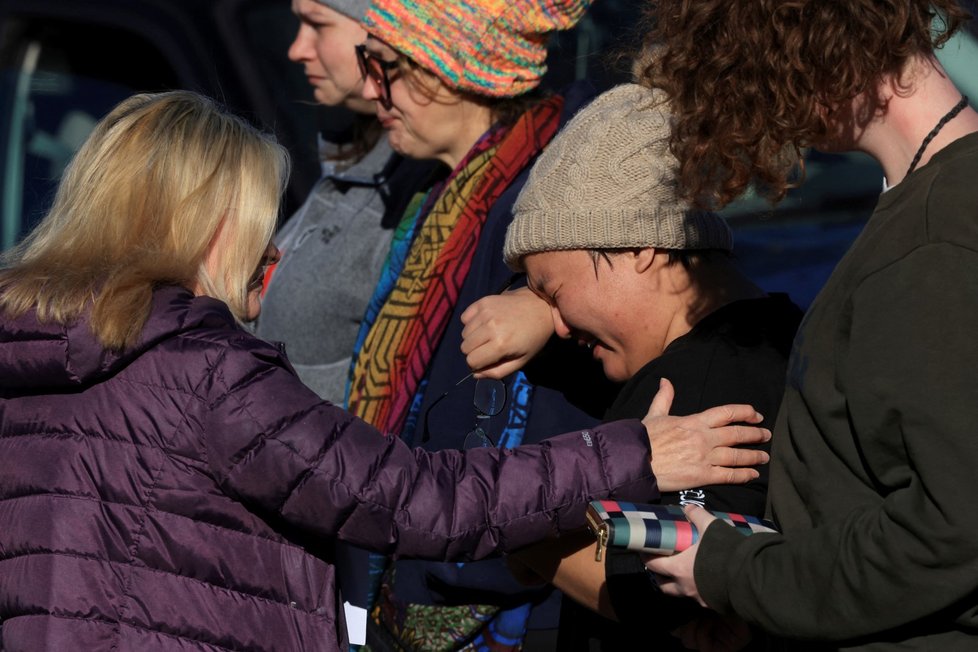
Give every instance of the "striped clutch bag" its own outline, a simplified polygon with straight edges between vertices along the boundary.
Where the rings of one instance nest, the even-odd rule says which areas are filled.
[[[634,551],[662,555],[672,555],[688,548],[698,541],[698,532],[694,525],[688,521],[681,507],[674,505],[637,504],[618,501],[598,500],[591,502],[587,509],[586,517],[589,527],[597,536],[598,542],[596,560],[601,561],[604,550],[608,546],[625,548]],[[726,522],[745,535],[761,532],[775,532],[775,526],[771,522],[757,517],[731,513],[713,512],[714,516]]]

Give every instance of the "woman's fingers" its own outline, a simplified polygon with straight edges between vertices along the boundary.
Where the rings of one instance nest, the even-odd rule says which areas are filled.
[[[760,443],[770,439],[771,431],[750,426],[726,426],[715,428],[707,425],[701,414],[682,417],[655,415],[663,409],[661,405],[649,413],[643,421],[648,433],[652,454],[651,465],[661,491],[676,491],[709,484],[741,484],[758,478],[760,473],[749,467],[768,462],[769,457],[766,452],[734,447],[744,444]],[[736,417],[736,409],[727,413]]]
[[[763,420],[763,416],[750,405],[733,404],[729,404],[708,409],[696,415],[700,419],[708,426],[712,428],[717,428],[735,423],[759,423]]]
[[[771,456],[765,451],[752,449],[721,446],[715,448],[711,451],[709,461],[712,465],[722,467],[740,467],[755,466],[765,464],[769,462]]]
[[[662,377],[659,384],[659,389],[653,398],[648,412],[645,418],[660,416],[668,416],[674,399],[674,387],[668,379]]]

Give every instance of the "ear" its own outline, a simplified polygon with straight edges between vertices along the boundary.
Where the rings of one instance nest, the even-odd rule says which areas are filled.
[[[634,268],[637,273],[644,273],[651,269],[657,258],[661,254],[654,248],[648,247],[639,249],[634,252]]]

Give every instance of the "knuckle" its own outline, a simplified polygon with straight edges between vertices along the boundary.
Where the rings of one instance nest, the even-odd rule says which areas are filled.
[[[746,426],[736,426],[737,440],[742,443],[758,441],[760,433],[757,429]]]

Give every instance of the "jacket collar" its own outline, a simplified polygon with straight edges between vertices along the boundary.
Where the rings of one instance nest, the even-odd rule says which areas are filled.
[[[38,321],[33,310],[15,319],[0,318],[0,389],[19,391],[45,388],[54,390],[78,387],[112,376],[148,349],[154,347],[161,341],[200,327],[225,328],[239,328],[224,302],[208,297],[196,297],[188,290],[179,286],[162,286],[154,292],[150,314],[136,345],[125,351],[105,350],[90,330],[88,311],[70,325]]]

